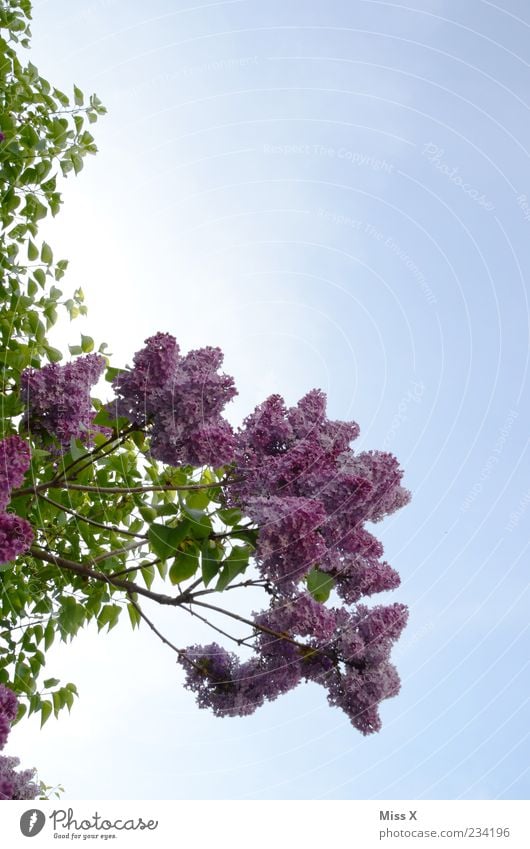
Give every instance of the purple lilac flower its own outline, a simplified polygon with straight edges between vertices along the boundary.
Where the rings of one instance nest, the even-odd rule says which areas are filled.
[[[40,369],[28,368],[22,373],[21,380],[22,397],[26,404],[25,422],[27,427],[37,433],[45,433],[57,439],[64,450],[69,449],[71,438],[77,438],[89,445],[94,431],[100,429],[93,425],[94,414],[90,397],[90,389],[99,379],[104,370],[106,362],[103,356],[96,354],[89,354],[63,366],[52,362]]]
[[[280,586],[290,587],[308,572],[326,554],[326,546],[323,538],[319,531],[319,527],[325,519],[325,511],[320,503],[306,498],[284,497],[260,498],[248,499],[245,512],[260,526],[256,554],[258,568],[264,577],[270,578]]]
[[[355,423],[334,422],[327,419],[325,413],[326,398],[322,392],[314,390],[301,399],[295,407],[288,409],[280,396],[273,395],[260,405],[246,419],[237,436],[236,462],[243,479],[236,492],[243,501],[249,496],[264,495],[318,496],[313,485],[314,475],[328,477],[333,472],[337,458],[358,435],[359,429]]]
[[[19,759],[15,757],[0,756],[0,800],[31,800],[37,798],[41,790],[35,780],[35,770],[31,769],[25,770],[18,772],[16,770],[20,763]]]
[[[318,547],[313,560],[336,579],[338,592],[344,600],[353,603],[363,596],[394,588],[400,583],[397,574],[381,557],[384,547],[362,527],[365,521],[376,521],[407,503],[411,495],[401,485],[402,473],[394,457],[386,452],[363,452],[356,456],[349,444],[359,434],[356,423],[335,422],[327,420],[325,394],[314,389],[289,410],[279,395],[271,396],[246,419],[236,438],[236,473],[239,481],[230,488],[229,499],[259,524],[258,563],[262,571],[277,580],[278,575],[291,573],[291,584],[304,574],[304,569],[298,570],[295,556],[295,569],[289,569],[281,552],[289,549],[286,540],[290,528],[276,545],[277,555],[269,560],[263,552],[270,547],[272,531],[267,524],[267,517],[253,514],[255,504],[268,501],[281,515],[295,499],[311,500],[320,518],[318,537],[313,533],[309,540]],[[291,591],[290,582],[284,582],[283,590]]]
[[[9,688],[2,684],[0,684],[0,716],[5,716],[8,722],[13,722],[16,717],[18,709],[18,701],[14,692]]]
[[[175,339],[168,334],[159,333],[145,340],[147,346],[135,354],[133,359],[134,365],[133,369],[120,373],[115,379],[112,384],[117,396],[116,405],[118,415],[126,417],[135,424],[144,426],[159,407],[169,385],[175,373],[179,359],[179,347]]]
[[[117,398],[114,403],[117,413],[140,425],[152,424],[151,453],[154,458],[170,465],[210,465],[219,466],[231,461],[234,453],[234,438],[231,426],[220,416],[224,406],[237,394],[232,377],[218,373],[224,357],[218,348],[209,347],[191,351],[181,358],[176,340],[168,334],[159,333],[146,340],[146,347],[135,355],[133,368],[117,376],[113,383]]]
[[[337,625],[336,611],[318,602],[308,593],[305,592],[276,603],[268,610],[255,615],[255,620],[258,625],[269,629],[279,634],[287,633],[292,637],[311,637],[322,646],[329,642],[335,633]]]
[[[272,701],[279,695],[295,687],[301,680],[300,661],[289,662],[282,654],[271,654],[253,658],[248,661],[241,663],[235,654],[228,652],[215,643],[205,647],[195,646],[187,650],[185,656],[180,659],[186,673],[185,686],[195,692],[198,706],[202,708],[210,708],[216,716],[244,716],[252,713],[267,700]]]
[[[28,443],[23,440],[17,435],[12,435],[0,440],[0,510],[4,510],[9,502],[12,489],[18,487],[22,484],[25,474],[30,465],[30,449]]]
[[[31,526],[27,520],[12,513],[0,513],[0,563],[6,563],[11,561],[21,554],[28,550],[32,543],[34,538],[34,534]]]
[[[0,750],[4,748],[5,744],[7,741],[11,728],[11,724],[5,715],[0,713]]]

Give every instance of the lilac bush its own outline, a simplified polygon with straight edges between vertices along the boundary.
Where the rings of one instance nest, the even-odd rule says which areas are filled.
[[[245,583],[262,587],[269,596],[269,607],[247,619],[234,615],[253,630],[244,643],[251,656],[243,658],[215,643],[178,650],[187,688],[195,692],[199,706],[222,716],[243,716],[307,680],[324,687],[329,703],[340,708],[363,735],[380,730],[379,703],[399,692],[399,676],[390,662],[390,652],[407,621],[407,608],[401,604],[380,605],[371,609],[360,603],[363,598],[399,587],[399,575],[383,558],[383,545],[364,525],[380,521],[408,502],[410,494],[402,485],[402,472],[393,454],[376,451],[355,452],[351,444],[359,434],[358,424],[327,419],[325,393],[313,389],[291,408],[276,394],[261,403],[236,432],[221,414],[236,393],[233,378],[219,372],[224,358],[219,348],[207,347],[182,354],[173,335],[157,332],[134,357],[132,368],[121,370],[111,381],[116,397],[106,408],[126,421],[129,432],[140,430],[142,453],[147,461],[169,467],[213,467],[206,480],[218,482],[212,492],[197,493],[200,507],[188,509],[182,498],[195,484],[184,485],[178,508],[155,501],[171,519],[166,525],[156,521],[146,536],[161,561],[176,557],[168,576],[180,586],[194,576],[201,562],[202,576],[170,603],[209,607],[231,617],[231,612],[205,603],[203,595],[233,587],[235,578],[253,567],[255,576]],[[24,423],[32,433],[45,431],[65,448],[73,436],[88,441],[94,417],[89,391],[102,372],[102,356],[90,355],[63,366],[52,365],[23,371],[21,385],[27,404]],[[0,557],[9,562],[32,545],[33,533],[25,517],[0,513]],[[13,436],[0,447],[5,466],[0,481],[6,502],[12,486],[20,484],[30,456],[22,441]],[[62,557],[59,564],[113,585],[113,579]],[[44,550],[31,546],[32,557],[54,563]],[[146,544],[139,540],[115,551],[117,555]],[[149,597],[167,605],[167,597],[149,592]],[[139,593],[139,586],[128,581],[124,588]],[[205,589],[214,575],[219,575],[215,588]],[[145,616],[134,600],[134,615]],[[223,520],[232,524],[222,531]]]
[[[37,798],[40,792],[40,788],[35,779],[35,770],[31,769],[27,770],[17,771],[20,762],[18,758],[0,755],[0,800],[29,800]],[[18,706],[18,701],[14,693],[4,685],[0,684],[0,751],[4,748],[7,738],[17,714]]]

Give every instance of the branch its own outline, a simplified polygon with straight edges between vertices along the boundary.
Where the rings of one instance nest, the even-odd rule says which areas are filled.
[[[237,614],[207,603],[196,601],[192,598],[189,602],[202,607],[207,608],[227,616],[250,626],[257,630],[261,631],[277,638],[288,642],[306,651],[312,647],[302,643],[300,643],[287,635],[276,632],[266,626],[260,625],[253,621],[243,617]]]
[[[66,489],[78,491],[112,495],[117,494],[128,494],[167,491],[197,491],[223,487],[239,481],[239,479],[233,479],[230,481],[224,480],[216,483],[181,485],[155,485],[128,487],[103,487],[92,485],[76,484],[65,481]],[[12,491],[12,497],[17,497],[37,493],[51,489],[60,489],[57,483],[52,480],[34,486]]]
[[[232,589],[253,586],[260,587],[264,589],[267,589],[269,582],[263,579],[258,579],[254,580],[250,579],[236,584],[232,584],[224,588],[223,592]],[[193,600],[197,597],[207,594],[211,594],[218,591],[214,588],[210,588],[193,593]],[[191,592],[194,588],[194,584],[188,588],[188,592]]]
[[[156,565],[162,562],[162,558],[158,558],[142,565],[136,565],[114,572],[110,573],[110,577],[113,578],[126,574],[139,571],[145,568]]]
[[[62,470],[60,477],[56,476],[53,480],[58,483],[66,480],[66,473],[77,465],[81,461],[91,458],[89,463],[79,469],[75,473],[76,475],[89,465],[96,459],[98,454],[106,447],[117,441],[119,443],[111,449],[113,450],[132,432],[137,429],[134,425],[130,425],[124,432],[113,435],[103,443],[92,450],[82,455],[72,462]],[[113,452],[105,452],[104,456]]]
[[[146,535],[135,533],[126,529],[111,525],[107,525],[97,521],[78,513],[74,510],[63,505],[47,496],[46,496],[41,493],[36,493],[40,498],[67,513],[68,513],[90,525],[116,533],[143,539],[147,539]]]
[[[136,549],[146,544],[147,540],[145,537],[143,540],[139,541],[132,542],[118,549],[112,550],[101,555],[96,556],[95,558],[91,558],[91,563],[96,564],[102,562],[114,556],[120,555]]]
[[[30,555],[37,559],[60,567],[79,575],[111,585],[124,590],[129,594],[132,592],[150,599],[164,605],[178,606],[190,601],[186,593],[181,593],[177,598],[153,592],[132,582],[121,580],[83,565],[33,546],[29,551]]]
[[[167,645],[181,657],[185,654],[184,651],[179,649],[165,637],[160,632],[146,615],[138,604],[129,593],[129,600],[140,616],[148,625],[163,643]]]
[[[195,611],[191,609],[191,602],[189,607],[183,605],[182,609],[206,624],[211,628],[217,632],[235,642],[240,646],[244,644],[249,638],[241,639],[235,637],[217,626],[213,625],[209,620],[199,614]]]

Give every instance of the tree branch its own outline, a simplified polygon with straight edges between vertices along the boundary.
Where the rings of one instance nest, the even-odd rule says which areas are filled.
[[[179,606],[190,600],[185,592],[175,597],[153,592],[132,582],[121,580],[83,565],[33,546],[28,553],[34,558],[60,567],[79,575],[114,586],[125,591],[129,594],[132,592],[150,599],[160,604],[172,606]]]
[[[216,483],[181,485],[156,485],[125,487],[103,487],[94,485],[76,484],[65,480],[65,488],[77,491],[114,495],[115,494],[126,494],[171,491],[179,492],[182,491],[197,491],[223,487],[239,481],[236,478],[230,481],[224,480]],[[62,489],[59,485],[52,480],[38,484],[32,487],[28,487],[12,491],[12,498],[37,493],[51,489]]]
[[[65,506],[60,503],[41,493],[37,493],[38,497],[51,504],[61,510],[72,515],[82,521],[93,526],[116,533],[143,539],[147,539],[146,535],[135,533],[126,529],[111,525],[107,525],[97,521],[78,513],[74,510]]]

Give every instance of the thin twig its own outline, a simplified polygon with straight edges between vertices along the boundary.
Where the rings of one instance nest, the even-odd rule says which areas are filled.
[[[196,601],[192,599],[192,603],[202,607],[207,608],[227,616],[250,626],[257,630],[261,631],[277,638],[288,642],[304,650],[311,649],[312,647],[294,640],[286,634],[282,634],[274,631],[266,626],[261,625],[240,615],[211,604],[204,602]]]
[[[132,551],[146,544],[148,539],[142,539],[144,540],[132,542],[118,549],[113,550],[97,556],[91,559],[92,564],[96,564],[102,562],[114,556],[118,556],[125,553]]]
[[[224,480],[217,483],[180,485],[155,485],[128,487],[103,487],[92,485],[77,484],[66,481],[65,488],[77,491],[90,492],[113,495],[116,494],[127,494],[170,491],[197,491],[223,487],[239,481],[237,478],[230,481]],[[52,481],[47,481],[34,486],[12,491],[12,498],[36,493],[50,489],[59,489],[62,487]]]
[[[107,525],[80,514],[71,508],[69,508],[52,499],[48,496],[46,496],[41,493],[36,493],[40,498],[67,513],[68,513],[90,525],[120,534],[135,537],[141,539],[147,539],[147,535],[135,533],[131,531],[112,525]]]
[[[135,608],[139,615],[148,625],[163,643],[167,645],[181,657],[184,653],[183,650],[178,649],[177,647],[161,634],[161,633],[143,611],[139,605],[129,593],[129,600],[132,606]]]
[[[239,645],[243,644],[244,640],[237,638],[215,625],[192,609],[191,610],[191,603],[189,608],[183,604],[182,609],[206,624],[214,630],[224,636],[235,642]]]

